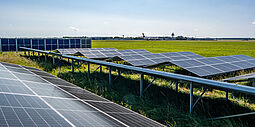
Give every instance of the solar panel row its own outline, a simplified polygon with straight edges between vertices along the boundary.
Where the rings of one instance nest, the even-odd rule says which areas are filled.
[[[120,50],[104,51],[95,51],[83,52],[79,52],[83,55],[88,58],[95,59],[110,58],[111,58],[123,55],[127,55],[142,54],[151,54],[151,53],[145,50],[137,49],[133,50]]]
[[[255,73],[249,73],[251,74],[247,74],[234,77],[225,79],[222,81],[227,81],[238,80],[251,79],[255,79]]]
[[[114,48],[71,48],[69,49],[56,49],[59,53],[69,55],[71,55],[81,52],[96,51],[102,51],[100,50],[105,51],[118,50]]]
[[[185,69],[197,75],[202,77],[205,76],[209,76],[214,75],[231,72],[241,70],[252,68],[254,68],[255,66],[255,58],[244,55],[233,55],[231,56],[222,56],[218,57],[202,58],[190,60],[186,60],[172,61],[172,63]]]
[[[110,101],[109,101],[90,92],[82,89],[61,79],[55,77],[47,73],[34,68],[20,66],[12,64],[0,63],[0,126],[125,126],[123,125],[132,126],[162,126],[161,124],[137,114]]]
[[[56,50],[62,54],[69,54],[67,55],[74,54],[78,54],[78,53],[88,58],[95,59],[102,59],[111,58],[122,55],[126,55],[143,54],[151,54],[151,53],[147,51],[142,49],[128,50],[118,50],[114,48],[78,48],[74,49],[58,49]]]
[[[79,39],[81,38],[73,38],[69,39],[61,38],[0,38],[0,52],[3,51],[18,51],[19,49],[19,47],[24,47],[36,49],[45,50],[54,50],[58,48],[60,49],[65,48],[90,48],[91,46],[91,39],[85,38]]]
[[[148,66],[155,65],[163,63],[168,63],[175,60],[189,59],[193,59],[202,58],[204,57],[197,54],[190,52],[170,52],[168,53],[164,53],[146,54],[140,54],[125,56],[118,56],[122,59],[126,61],[132,65],[135,66]]]

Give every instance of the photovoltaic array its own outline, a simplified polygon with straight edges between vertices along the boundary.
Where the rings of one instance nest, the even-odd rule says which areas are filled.
[[[176,65],[183,68],[188,71],[201,77],[214,75],[232,72],[251,68],[255,68],[255,58],[243,55],[222,56],[218,57],[210,57],[206,58],[197,54],[190,52],[179,52],[157,53],[151,53],[147,51],[142,49],[130,50],[119,50],[112,48],[80,48],[75,49],[58,49],[59,52],[63,54],[74,54],[79,53],[88,58],[95,59],[103,59],[117,57],[125,61],[134,66],[143,67],[156,66],[156,65],[168,63]]]
[[[71,48],[69,49],[57,49],[58,52],[62,54],[71,55],[78,54],[76,53],[83,52],[98,51],[113,51],[118,49],[112,48]]]
[[[74,85],[38,69],[11,64],[4,63],[0,63],[0,126],[72,126],[163,126],[163,125],[116,104],[110,101],[78,87]]]
[[[165,63],[170,63],[171,61],[180,60],[203,58],[204,57],[197,54],[190,52],[170,52],[168,53],[162,53],[148,54],[144,54],[128,55],[118,56],[122,59],[126,61],[132,65],[135,66],[150,66]]]
[[[87,38],[0,38],[0,52],[5,51],[18,51],[20,50],[19,47],[24,47],[36,49],[45,50],[52,50],[66,48],[91,48],[91,39]]]
[[[215,75],[225,73],[241,70],[253,68],[255,67],[255,58],[244,55],[233,55],[231,56],[224,56],[216,57],[202,58],[190,60],[186,60],[172,61],[171,63],[183,68],[197,75],[202,77],[207,76]]]
[[[80,54],[88,58],[95,59],[104,59],[111,58],[123,55],[127,55],[142,54],[151,54],[151,53],[147,51],[142,49],[128,50],[118,50],[114,48],[76,48],[72,49],[58,49],[56,50],[62,54],[66,54],[71,55],[76,54]]]
[[[83,52],[79,52],[83,55],[88,58],[94,59],[98,59],[111,58],[123,55],[127,55],[142,54],[151,54],[151,53],[145,50],[141,49],[137,49],[133,50],[120,50],[104,51],[95,51]]]
[[[255,79],[255,73],[249,73],[251,74],[247,74],[234,77],[225,79],[222,81],[229,81],[238,80],[251,79]]]

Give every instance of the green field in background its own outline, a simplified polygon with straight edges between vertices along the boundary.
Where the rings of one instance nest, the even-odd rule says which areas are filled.
[[[96,40],[92,41],[92,48],[107,48],[128,49],[145,49],[153,53],[172,52],[190,51],[206,57],[220,56],[233,55],[247,55],[253,57],[255,57],[255,41],[146,41],[135,41],[131,40],[133,41],[120,40],[122,41],[108,40],[104,41],[100,40]]]

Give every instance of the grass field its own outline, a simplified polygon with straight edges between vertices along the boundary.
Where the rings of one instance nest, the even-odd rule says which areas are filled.
[[[122,105],[168,126],[247,126],[255,126],[254,117],[251,116],[238,119],[230,119],[211,121],[206,118],[255,111],[255,97],[233,92],[229,93],[229,101],[225,102],[225,92],[223,91],[209,89],[195,108],[195,112],[192,116],[188,113],[189,107],[189,92],[188,85],[184,83],[179,84],[179,90],[177,93],[175,90],[173,81],[164,79],[157,79],[144,95],[144,98],[139,98],[139,74],[131,72],[123,72],[120,78],[117,79],[111,87],[107,86],[108,78],[108,70],[105,66],[103,69],[103,73],[95,72],[88,79],[86,69],[87,65],[85,64],[76,67],[76,70],[73,74],[70,70],[70,64],[66,61],[61,61],[54,65],[53,66],[48,57],[48,61],[44,61],[43,57],[39,60],[35,57],[26,57],[21,53],[10,52],[12,53],[0,53],[0,61],[35,67],[42,69],[61,78],[73,83],[85,89],[89,90],[114,102]],[[92,48],[104,48],[108,47],[120,49],[145,49],[154,53],[163,52],[190,51],[205,56],[213,56],[232,55],[243,54],[255,57],[255,42],[250,41],[238,42],[196,41],[92,41]],[[204,88],[198,87],[194,89],[195,100],[201,93]],[[154,78],[146,76],[145,84],[148,84]],[[92,64],[91,71],[95,70],[98,66]],[[117,72],[113,70],[113,79],[117,76]],[[176,68],[172,68],[173,73]],[[249,85],[249,83],[244,83],[244,85]]]
[[[190,51],[206,57],[220,56],[231,55],[241,55],[239,54],[247,55],[253,57],[255,57],[255,41],[234,41],[230,42],[220,41],[103,41],[99,40],[97,41],[93,41],[92,46],[94,48],[106,48],[108,47],[120,49],[145,49],[151,52],[156,53],[167,52],[171,52]]]

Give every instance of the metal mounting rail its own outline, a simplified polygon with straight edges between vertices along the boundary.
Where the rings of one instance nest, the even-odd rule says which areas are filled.
[[[59,56],[65,58],[66,58],[77,61],[81,61],[102,66],[106,66],[110,68],[109,73],[109,84],[113,83],[112,82],[111,75],[111,69],[114,68],[124,70],[131,70],[131,71],[139,73],[141,75],[140,88],[140,95],[142,98],[144,78],[143,80],[144,75],[151,75],[151,76],[167,78],[183,81],[189,82],[190,86],[190,97],[190,113],[192,113],[192,109],[193,109],[195,105],[193,105],[193,85],[198,84],[205,86],[208,86],[213,88],[222,90],[226,91],[235,91],[248,94],[255,95],[255,87],[245,86],[231,83],[223,82],[212,80],[196,77],[178,74],[171,73],[167,72],[159,71],[143,68],[126,65],[119,64],[102,61],[84,58],[73,56],[68,55],[64,55],[57,53],[34,49],[22,47],[19,48],[21,49],[34,52],[38,52],[54,56]]]

